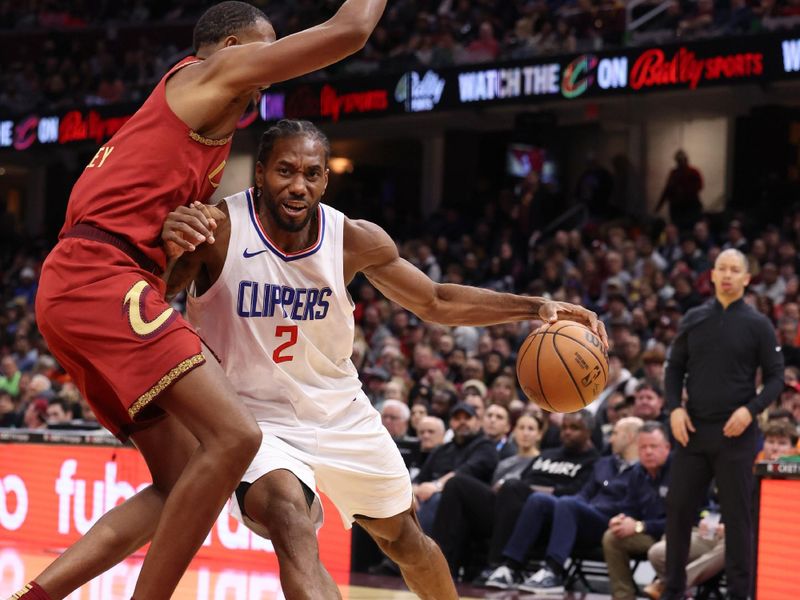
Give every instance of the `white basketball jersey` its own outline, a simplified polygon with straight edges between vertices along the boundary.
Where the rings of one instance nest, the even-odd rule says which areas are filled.
[[[226,260],[219,279],[201,296],[188,298],[187,308],[188,318],[203,339],[221,359],[223,368],[240,396],[258,420],[265,420],[277,425],[306,425],[312,427],[334,423],[362,390],[356,369],[351,361],[354,333],[353,304],[345,286],[343,266],[343,236],[344,214],[320,203],[318,218],[319,230],[316,242],[305,250],[288,254],[279,249],[269,238],[257,217],[252,189],[227,198],[231,231]]]

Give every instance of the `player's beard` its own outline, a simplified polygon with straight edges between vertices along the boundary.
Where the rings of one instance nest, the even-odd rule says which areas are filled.
[[[274,200],[265,189],[261,188],[259,196],[261,201],[266,207],[273,219],[280,229],[288,232],[295,233],[302,231],[316,214],[316,208],[319,203],[313,203],[308,207],[306,218],[299,222],[291,221],[286,220],[280,211],[279,202]]]

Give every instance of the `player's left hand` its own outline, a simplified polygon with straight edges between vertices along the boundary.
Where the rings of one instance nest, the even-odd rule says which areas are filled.
[[[181,206],[169,213],[162,227],[162,238],[167,256],[171,259],[176,258],[186,252],[193,252],[198,244],[205,242],[213,244],[215,240],[213,233],[218,226],[218,222],[226,218],[225,214],[216,207],[193,201],[189,206]]]
[[[572,320],[587,325],[600,339],[606,349],[608,349],[608,340],[606,331],[603,322],[599,320],[596,313],[578,305],[559,301],[544,301],[540,307],[538,312],[541,319],[547,324],[552,323],[558,320]]]
[[[751,423],[753,418],[750,412],[746,407],[742,406],[732,413],[725,425],[723,429],[723,434],[727,437],[737,437],[743,433]]]

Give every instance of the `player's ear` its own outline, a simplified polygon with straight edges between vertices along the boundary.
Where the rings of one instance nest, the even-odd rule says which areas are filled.
[[[227,48],[228,47],[241,44],[239,43],[238,37],[234,35],[231,35],[226,37],[223,43],[223,47]]]
[[[255,167],[255,175],[254,173],[256,188],[262,188],[264,184],[264,177],[265,169],[263,164],[259,161],[257,161]]]

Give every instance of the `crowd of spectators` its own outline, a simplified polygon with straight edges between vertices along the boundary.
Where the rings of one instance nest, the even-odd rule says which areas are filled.
[[[383,18],[364,49],[355,56],[312,77],[357,75],[413,68],[438,67],[596,50],[621,44],[702,36],[737,35],[796,25],[800,9],[794,0],[671,0],[667,9],[636,31],[626,30],[629,16],[634,18],[662,4],[665,0],[649,0],[627,16],[626,3],[619,0],[573,0],[567,1],[511,0],[499,4],[491,0],[402,0],[390,3]],[[140,102],[170,65],[190,52],[193,22],[212,2],[196,0],[175,0],[168,3],[145,0],[64,2],[60,0],[30,0],[23,2],[1,1],[0,10],[0,111],[19,114],[33,110],[58,110],[66,107]],[[252,2],[266,11],[280,37],[319,23],[331,16],[340,3],[332,0],[311,0],[277,3],[260,0]]]

